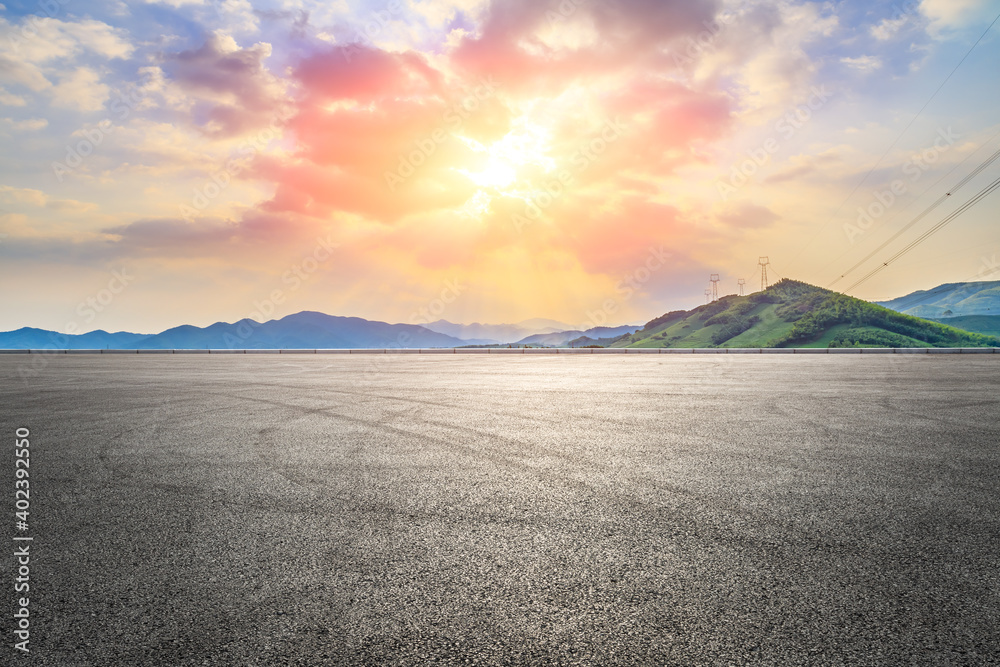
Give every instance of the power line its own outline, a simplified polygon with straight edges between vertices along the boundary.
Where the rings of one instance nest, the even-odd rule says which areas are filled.
[[[946,173],[941,176],[917,197],[887,219],[884,224],[888,224],[907,211],[925,195],[930,192],[939,184],[962,166],[1000,135],[999,130],[988,139],[980,144],[978,148],[949,169]],[[826,264],[823,268],[824,270],[830,266],[836,264],[847,255],[851,253],[852,247],[842,253],[837,257]],[[856,267],[854,267],[840,276],[827,286],[830,287]],[[954,192],[956,188],[952,188],[950,192]]]
[[[847,203],[867,180],[874,171],[878,167],[907,131],[948,82],[977,46],[1000,18],[999,13],[986,29],[942,82],[884,152],[879,159],[868,171],[822,226],[792,259],[794,263],[802,254],[822,233],[836,217]]]
[[[826,286],[831,287],[866,262],[935,209],[1000,157],[1000,148],[982,162],[969,174],[947,192],[926,208],[918,215],[893,235],[836,279]]]
[[[987,196],[1000,187],[1000,176],[978,193],[971,199],[946,217],[936,225],[899,251],[888,260],[877,267],[846,289],[845,292],[849,292],[888,266],[897,259],[904,255],[966,211]]]

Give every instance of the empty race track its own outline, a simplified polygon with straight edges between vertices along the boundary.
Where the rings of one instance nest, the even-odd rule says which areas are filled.
[[[13,593],[5,595],[5,648],[18,665],[530,664],[979,665],[1000,664],[1000,356],[527,355],[517,356],[301,355],[175,356],[0,356],[0,422],[6,439],[4,495],[12,518],[15,429],[31,432],[31,655],[14,655],[12,633]],[[17,570],[8,547],[5,573]]]

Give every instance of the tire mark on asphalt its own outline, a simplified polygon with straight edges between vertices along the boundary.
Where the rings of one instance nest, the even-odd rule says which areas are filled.
[[[664,505],[626,492],[619,486],[598,485],[547,469],[542,469],[526,464],[519,459],[399,428],[380,422],[375,422],[332,411],[328,408],[310,408],[283,403],[276,401],[243,396],[242,399],[273,405],[307,415],[314,415],[341,420],[435,444],[444,449],[468,456],[492,461],[526,473],[542,482],[559,481],[565,485],[586,492],[587,497],[605,497],[622,505],[647,508],[655,506],[675,513],[686,508]],[[687,501],[694,509],[705,508],[711,509],[725,517],[751,519],[786,531],[790,529],[801,535],[809,533],[795,524],[779,520],[770,515],[714,497],[698,493],[666,482],[643,479],[649,488],[670,493]],[[260,458],[274,473],[322,498],[344,500],[342,496],[318,492],[315,479],[283,470],[275,466],[274,457],[265,455]],[[483,434],[495,440],[504,438],[495,434]],[[733,528],[734,534],[742,534],[746,532]],[[265,446],[262,440],[258,440],[256,446]]]
[[[390,401],[414,403],[449,409],[475,412],[476,408],[459,404],[434,401],[425,399],[373,393],[366,390],[353,391],[328,387],[322,387],[323,392]],[[495,415],[515,419],[528,419],[541,423],[559,426],[564,425],[566,420],[562,418],[541,418],[536,415],[526,416],[522,413],[494,410]],[[572,419],[603,424],[612,424],[623,427],[631,427],[635,424],[624,420],[620,421],[597,417],[582,411],[571,415]],[[255,382],[251,384],[245,384],[246,387],[270,387],[289,391],[290,386],[286,384],[266,382]],[[548,389],[545,393],[564,393],[568,395],[573,395],[573,389]],[[664,393],[657,396],[688,396],[682,392],[674,394]],[[215,387],[216,383],[205,383],[203,386],[206,390]]]

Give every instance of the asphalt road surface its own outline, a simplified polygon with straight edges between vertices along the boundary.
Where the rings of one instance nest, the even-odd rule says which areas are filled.
[[[296,665],[373,664],[1000,665],[1000,359],[994,356],[350,356],[47,356],[41,361],[11,354],[0,358],[0,425],[10,446],[19,427],[30,428],[30,655],[14,651],[14,451],[8,446],[1,483],[8,515],[3,647],[12,665]]]

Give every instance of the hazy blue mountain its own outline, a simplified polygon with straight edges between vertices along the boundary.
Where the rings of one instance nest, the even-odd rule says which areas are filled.
[[[140,341],[139,349],[224,348],[270,349],[279,348],[344,348],[451,347],[463,345],[464,341],[414,325],[402,324],[391,324],[354,317],[338,317],[310,311],[305,311],[260,324],[247,319],[234,323],[217,323],[205,328],[186,326],[177,327]]]
[[[246,319],[233,323],[219,322],[203,328],[190,325],[178,326],[154,335],[115,334],[99,331],[77,336],[67,336],[46,330],[26,328],[0,334],[0,349],[38,349],[49,347],[80,349],[114,348],[121,349],[286,349],[344,348],[453,347],[468,344],[463,340],[435,332],[416,325],[392,324],[353,317],[338,317],[315,312],[306,311],[262,323]]]
[[[115,349],[134,348],[137,342],[147,338],[149,334],[138,334],[126,332],[111,333],[101,330],[97,330],[83,334],[69,335],[36,328],[26,327],[13,331],[0,333],[0,349],[97,349],[110,348]]]
[[[513,343],[532,335],[557,332],[572,329],[570,325],[553,320],[537,318],[511,324],[483,324],[479,323],[465,324],[457,324],[442,319],[422,326],[433,331],[465,340],[467,344],[502,344]]]
[[[630,334],[643,328],[642,325],[624,325],[617,327],[595,327],[584,331],[580,330],[571,330],[549,333],[542,333],[529,336],[516,342],[517,344],[528,345],[538,345],[554,347],[566,346],[572,341],[582,338],[590,340],[606,338],[615,338],[624,334]]]
[[[1000,281],[981,281],[944,284],[929,290],[918,291],[888,301],[876,302],[880,305],[895,311],[924,318],[941,318],[974,315],[1000,315]]]
[[[549,333],[572,329],[571,325],[555,320],[543,318],[533,318],[518,322],[517,325],[527,329],[534,330],[535,333]]]
[[[998,337],[1000,337],[1000,314],[995,315],[975,315],[941,318],[932,318],[934,321],[963,330]]]

